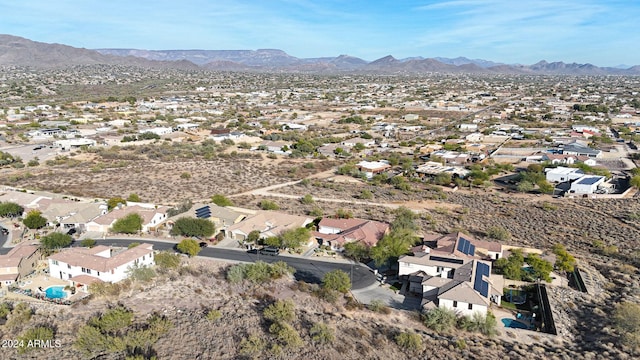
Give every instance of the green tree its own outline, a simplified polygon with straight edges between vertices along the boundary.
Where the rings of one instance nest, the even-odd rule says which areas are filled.
[[[43,227],[47,224],[47,219],[42,216],[40,211],[36,210],[31,210],[23,220],[23,224],[30,229],[39,229]]]
[[[260,231],[258,230],[252,230],[247,236],[246,240],[245,241],[246,243],[250,243],[255,244],[260,238]]]
[[[55,232],[41,238],[40,241],[43,248],[48,249],[53,249],[65,247],[69,246],[73,240],[71,236],[69,235],[57,232]]]
[[[186,254],[190,257],[198,256],[197,255],[201,249],[197,241],[196,241],[192,239],[184,239],[179,243],[177,244],[176,249],[180,252]]]
[[[351,288],[351,282],[348,274],[341,270],[334,270],[327,273],[323,276],[322,282],[322,286],[324,289],[337,291],[343,293],[347,293]]]
[[[170,232],[173,236],[179,235],[191,237],[209,237],[213,235],[215,231],[215,225],[210,221],[206,219],[194,218],[187,217],[183,217],[176,220]]]
[[[573,272],[576,264],[576,260],[566,249],[562,244],[555,244],[552,250],[555,255],[556,253],[556,259],[555,266],[558,270],[568,272],[566,273]]]
[[[553,269],[553,265],[549,262],[545,260],[540,258],[538,254],[530,254],[525,259],[526,263],[530,265],[530,269],[528,273],[526,272],[524,273],[530,277],[530,280],[541,279],[547,282],[551,282],[550,274]]]
[[[24,208],[16,203],[10,202],[3,202],[5,203],[0,203],[0,217],[17,217],[22,215],[24,211]]]
[[[143,219],[138,213],[132,213],[120,219],[116,220],[112,226],[111,230],[115,233],[135,234],[142,229]]]
[[[118,204],[126,205],[127,203],[127,201],[121,197],[115,197],[107,200],[107,204],[108,208],[109,211],[113,209],[118,206]]]
[[[391,225],[391,230],[394,231],[406,230],[414,233],[419,230],[419,226],[416,222],[418,216],[411,210],[402,206],[394,211],[395,217]]]
[[[349,242],[344,245],[344,250],[343,254],[348,257],[356,261],[357,262],[361,262],[362,260],[370,258],[370,248],[366,245],[361,242],[358,241],[354,242]]]
[[[630,184],[631,186],[637,188],[635,189],[640,189],[640,175],[633,175],[630,180]]]
[[[295,249],[299,248],[304,245],[309,241],[311,235],[309,229],[305,228],[297,228],[295,229],[290,229],[283,232],[279,235],[281,246],[282,248]]]
[[[387,262],[392,262],[398,259],[402,255],[408,253],[410,247],[416,244],[419,239],[414,233],[407,229],[402,229],[404,230],[392,231],[383,237],[370,251],[371,257],[378,266]]]
[[[214,194],[211,199],[214,204],[225,207],[226,206],[233,206],[234,204],[232,201],[225,196],[221,194]]]

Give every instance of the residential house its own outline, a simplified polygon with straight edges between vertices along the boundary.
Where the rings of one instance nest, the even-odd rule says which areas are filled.
[[[392,167],[388,162],[384,161],[362,161],[356,164],[356,165],[360,171],[364,173],[367,179],[371,179],[375,175],[386,171]]]
[[[82,147],[89,147],[96,146],[97,142],[93,139],[81,138],[75,138],[73,139],[67,139],[59,140],[54,142],[54,147],[58,148],[64,151],[67,151],[81,148]]]
[[[169,134],[173,132],[173,129],[169,127],[156,127],[154,128],[150,128],[139,130],[139,134],[141,134],[149,132],[149,133],[153,133],[159,136]]]
[[[478,124],[473,124],[463,123],[458,126],[459,130],[465,132],[474,132],[478,130]]]
[[[502,276],[491,274],[491,262],[481,259],[474,243],[479,244],[475,239],[461,233],[447,234],[436,241],[438,247],[431,249],[423,245],[415,248],[413,256],[402,256],[399,260],[399,275],[409,282],[409,290],[423,295],[422,308],[426,309],[437,307],[447,308],[455,311],[460,314],[472,316],[475,312],[485,316],[492,301],[499,305],[502,296],[503,280]],[[481,245],[493,249],[496,253],[499,247],[487,244]]]
[[[202,203],[193,205],[188,211],[171,217],[166,220],[167,227],[171,229],[176,220],[185,217],[204,219],[209,220],[214,223],[216,230],[225,233],[228,227],[241,221],[248,215],[225,207],[218,206],[214,204],[200,204]]]
[[[576,180],[581,177],[585,175],[583,171],[578,168],[559,167],[555,168],[545,168],[545,177],[548,182],[557,183],[571,181]]]
[[[415,114],[406,114],[402,116],[402,119],[406,121],[415,121],[419,120],[419,115]]]
[[[585,156],[593,158],[600,158],[603,156],[603,152],[600,150],[591,148],[588,146],[578,142],[572,142],[565,145],[561,150],[561,154],[572,155]]]
[[[540,156],[540,161],[543,162],[548,161],[552,164],[556,165],[561,164],[571,165],[579,163],[583,163],[590,166],[597,166],[597,161],[593,158],[587,156],[583,156],[562,154],[557,154],[545,153]]]
[[[369,247],[375,246],[389,230],[389,224],[372,220],[359,219],[355,218],[351,219],[322,218],[318,225],[318,231],[313,233],[321,245],[329,245],[333,250],[343,251],[345,243],[355,242],[359,242]]]
[[[351,148],[355,146],[359,143],[366,147],[371,147],[375,146],[375,140],[371,139],[366,139],[358,137],[354,138],[353,138],[345,140],[340,143],[342,146],[347,148]]]
[[[281,154],[290,153],[290,150],[291,144],[286,142],[280,141],[264,141],[259,144],[258,149],[267,151],[269,152]]]
[[[310,217],[291,215],[283,213],[271,211],[258,211],[255,215],[249,216],[243,220],[227,228],[227,236],[238,241],[244,241],[253,230],[258,231],[261,238],[265,238],[279,235],[284,231],[304,227],[314,220]]]
[[[70,285],[76,287],[82,287],[86,290],[88,285],[97,282],[118,282],[128,277],[131,268],[138,267],[151,266],[155,264],[154,258],[153,245],[144,243],[132,248],[126,249],[118,249],[100,245],[90,248],[74,247],[63,250],[48,257],[49,272],[52,277],[70,281]]]
[[[66,229],[74,228],[82,232],[86,231],[86,224],[98,217],[107,213],[107,207],[106,203],[89,203],[79,202],[61,199],[46,199],[39,202],[39,209],[44,217],[48,220],[50,227],[59,224],[61,228]]]
[[[605,181],[606,177],[602,176],[588,175],[584,175],[572,183],[569,192],[571,194],[576,194],[580,195],[591,194],[595,193],[598,189]]]
[[[136,213],[142,217],[143,221],[141,232],[155,231],[167,218],[167,212],[168,208],[164,206],[155,207],[154,206],[131,205],[119,207],[106,214],[96,218],[86,224],[86,230],[89,232],[97,232],[106,234],[117,220],[131,214]]]
[[[38,261],[41,260],[41,254],[38,245],[34,244],[21,243],[12,248],[6,255],[0,255],[0,287],[5,286],[9,286],[18,281],[23,277],[31,273],[36,269]]]

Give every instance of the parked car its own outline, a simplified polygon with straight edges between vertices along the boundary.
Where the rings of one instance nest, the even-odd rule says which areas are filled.
[[[259,254],[266,255],[274,256],[279,255],[279,248],[274,247],[270,246],[266,246],[268,247],[264,247],[259,250]]]
[[[200,242],[199,244],[200,248],[204,248],[208,246],[208,243],[203,241],[204,242]]]
[[[73,235],[78,231],[74,228],[72,228],[67,231],[67,235]]]
[[[3,233],[1,234],[7,235],[9,234],[9,230],[5,228],[2,228],[0,231]]]

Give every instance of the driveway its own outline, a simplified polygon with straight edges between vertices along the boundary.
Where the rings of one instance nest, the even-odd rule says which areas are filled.
[[[365,288],[354,290],[351,292],[359,302],[365,304],[369,304],[374,300],[379,300],[390,307],[395,309],[408,310],[419,310],[421,305],[422,298],[415,296],[405,296],[400,294],[399,291],[395,291],[390,289],[388,284],[381,284],[377,282],[376,283]]]

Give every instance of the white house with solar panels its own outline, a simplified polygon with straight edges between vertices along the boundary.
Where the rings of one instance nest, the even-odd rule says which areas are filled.
[[[412,256],[402,256],[399,260],[399,277],[408,280],[408,290],[413,293],[422,294],[422,309],[427,310],[434,307],[441,307],[450,309],[462,315],[471,315],[477,312],[486,315],[491,303],[500,304],[503,293],[504,278],[500,275],[491,274],[491,255],[488,255],[486,249],[491,248],[495,250],[495,246],[483,241],[478,241],[464,234],[456,233],[443,236],[437,240],[438,246],[434,249],[421,246],[414,248]],[[480,256],[478,249],[483,249],[484,256]]]
[[[606,177],[602,176],[590,175],[586,175],[581,177],[572,183],[568,194],[575,194],[580,195],[591,194],[595,193],[598,188],[606,181]]]

